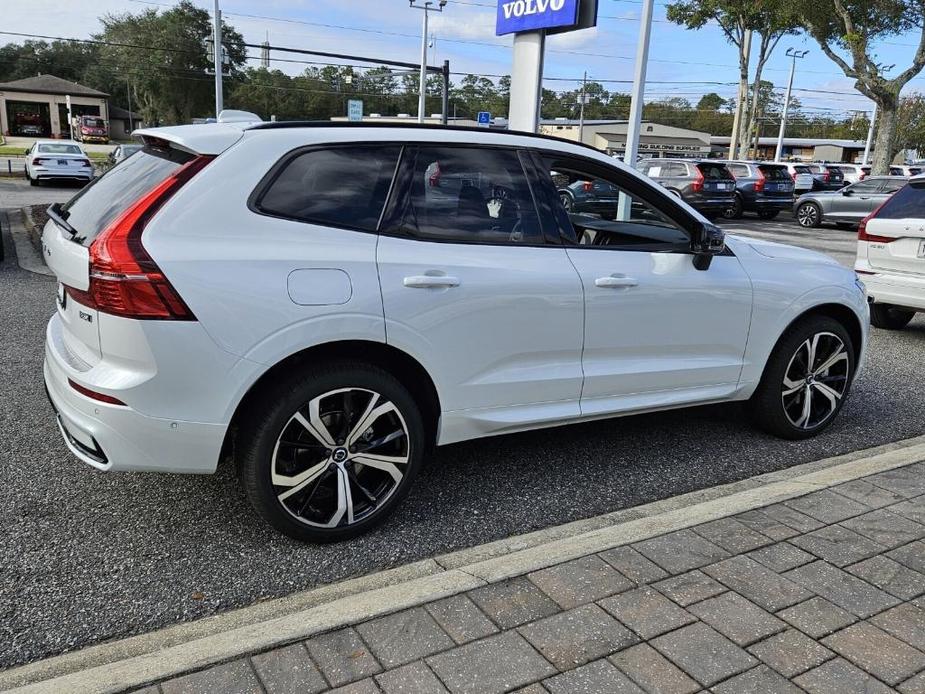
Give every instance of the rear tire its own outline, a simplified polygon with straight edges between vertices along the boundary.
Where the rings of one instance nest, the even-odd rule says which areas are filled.
[[[878,328],[889,330],[900,330],[906,327],[915,315],[915,312],[898,308],[888,304],[884,304],[874,303],[870,307],[871,324]]]
[[[249,500],[261,517],[278,530],[295,539],[310,542],[331,542],[352,538],[370,530],[392,513],[408,492],[422,464],[427,444],[421,411],[406,388],[390,374],[374,366],[354,361],[335,361],[299,369],[262,391],[241,416],[234,456],[240,478]]]
[[[34,178],[28,177],[28,178],[30,185],[34,187],[39,185],[39,181],[38,180]]]
[[[559,196],[560,201],[563,207],[567,212],[571,212],[574,205],[574,201],[570,194],[564,193],[560,193]]]
[[[822,212],[818,205],[812,202],[807,202],[800,205],[796,211],[795,216],[799,225],[805,228],[816,228],[820,226],[822,219]]]
[[[772,220],[776,218],[779,214],[779,210],[762,210],[757,213],[759,218],[766,220]]]
[[[767,363],[760,384],[747,405],[753,421],[761,429],[782,438],[796,440],[810,438],[827,428],[834,420],[848,396],[855,370],[855,354],[848,332],[842,324],[831,317],[816,315],[807,317],[789,328],[779,340]]]
[[[732,206],[723,211],[723,217],[727,219],[740,219],[743,214],[743,202],[740,196],[737,193],[734,198],[733,206]]]

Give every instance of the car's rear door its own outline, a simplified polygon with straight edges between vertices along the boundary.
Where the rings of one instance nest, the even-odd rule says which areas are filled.
[[[515,148],[424,143],[406,147],[382,226],[377,255],[388,343],[415,357],[435,380],[442,411],[440,441],[444,443],[578,416],[582,379],[581,364],[583,305],[581,282],[557,236],[549,233],[553,201],[547,199],[539,212],[525,170],[534,164]]]
[[[884,203],[875,216],[867,221],[865,232],[868,237],[868,257],[871,267],[877,270],[925,275],[925,189],[911,185],[904,185]]]

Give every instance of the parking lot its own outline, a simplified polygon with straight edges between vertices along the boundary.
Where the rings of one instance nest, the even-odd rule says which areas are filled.
[[[6,667],[96,642],[135,633],[477,544],[924,433],[925,422],[916,404],[925,388],[925,319],[919,317],[902,333],[873,330],[867,366],[837,422],[819,438],[801,442],[780,441],[751,429],[738,406],[713,406],[578,425],[460,444],[440,449],[400,510],[383,527],[348,543],[324,546],[300,545],[269,529],[249,509],[231,468],[210,477],[99,474],[74,459],[64,447],[44,396],[41,367],[45,323],[53,310],[54,279],[21,271],[4,222],[5,259],[0,265],[0,373],[4,395],[0,400],[0,482],[4,489],[0,523],[7,530],[0,552],[0,665]],[[846,265],[853,259],[854,233],[833,227],[803,231],[786,214],[771,222],[749,217],[723,224],[727,231],[796,244],[830,253]],[[0,181],[0,209],[68,199],[76,188],[31,188],[22,181]]]

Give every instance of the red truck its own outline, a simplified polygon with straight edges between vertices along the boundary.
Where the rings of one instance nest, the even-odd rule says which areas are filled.
[[[93,142],[105,144],[109,142],[108,122],[98,116],[89,116],[86,115],[73,117],[72,122],[72,138],[81,142]]]

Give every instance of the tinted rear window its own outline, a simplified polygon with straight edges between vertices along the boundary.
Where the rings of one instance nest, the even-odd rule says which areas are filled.
[[[87,246],[119,215],[143,195],[189,160],[192,155],[174,150],[144,149],[113,168],[89,185],[63,206],[63,215],[70,225],[77,230],[78,236],[74,238]]]
[[[790,181],[791,178],[785,166],[777,166],[761,165],[759,168],[767,180],[776,181]]]
[[[877,218],[886,219],[901,219],[912,218],[925,219],[925,188],[917,188],[909,185],[905,185],[888,199],[876,215]]]
[[[812,174],[812,170],[808,166],[803,165],[799,166],[793,166],[794,171],[798,174]]]
[[[295,219],[301,221],[371,231],[375,230],[386,200],[401,149],[399,146],[381,146],[369,145],[337,147],[311,150],[298,155],[286,162],[258,198],[256,206],[260,212]]]
[[[709,180],[732,179],[733,177],[728,170],[725,165],[721,164],[705,163],[700,163],[696,165],[703,175],[705,179]]]
[[[60,144],[40,144],[37,149],[38,153],[59,154],[83,154],[83,153],[80,147],[76,145]]]

